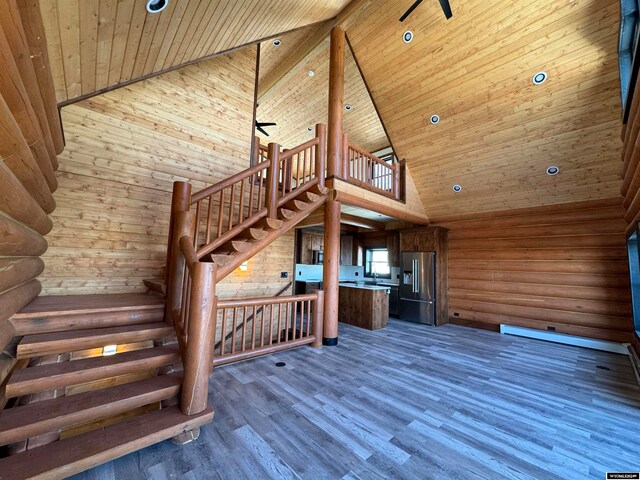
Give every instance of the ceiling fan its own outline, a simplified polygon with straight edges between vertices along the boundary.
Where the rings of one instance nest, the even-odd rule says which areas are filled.
[[[451,7],[448,0],[438,0],[444,13],[446,18],[449,19],[452,17],[452,12]],[[400,18],[399,21],[402,22],[416,9],[423,0],[416,0]]]
[[[266,136],[270,135],[265,131],[263,127],[271,126],[275,126],[277,124],[273,122],[260,122],[256,121],[255,124],[256,129],[260,132]]]

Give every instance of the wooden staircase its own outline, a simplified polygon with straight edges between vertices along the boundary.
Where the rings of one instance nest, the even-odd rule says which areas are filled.
[[[162,321],[165,299],[156,295],[94,295],[72,297],[39,297],[11,320],[19,335],[5,355],[9,354],[17,365],[28,365],[14,371],[4,385],[5,395],[12,408],[4,409],[0,415],[0,444],[16,453],[0,460],[0,479],[42,478],[63,478],[148,445],[189,432],[212,420],[214,412],[209,407],[195,415],[185,415],[177,406],[182,385],[181,357],[175,341],[175,329]],[[118,352],[103,357],[103,348],[109,345],[118,345]]]
[[[63,478],[117,457],[172,437],[176,443],[186,443],[198,437],[199,427],[213,420],[213,410],[208,404],[208,381],[213,365],[305,344],[320,345],[322,334],[322,294],[218,302],[214,285],[324,204],[329,190],[325,188],[325,127],[318,124],[315,138],[293,149],[281,152],[277,144],[261,149],[254,166],[192,195],[189,183],[175,182],[167,257],[167,279],[144,281],[156,294],[99,295],[60,297],[39,297],[10,320],[16,336],[0,356],[0,409],[0,443],[0,479],[43,478]],[[226,352],[225,321],[233,313],[232,338],[241,331],[242,351],[236,352],[234,342]],[[247,317],[238,325],[235,311],[253,309],[251,338],[247,331]],[[274,327],[290,333],[283,338],[269,336]],[[269,312],[269,330],[265,333],[266,318],[261,312]],[[213,361],[216,348],[224,358]],[[221,313],[222,332],[215,330]],[[258,320],[261,327],[260,337],[255,333]],[[224,341],[215,344],[218,332]],[[249,343],[254,352],[244,350]]]

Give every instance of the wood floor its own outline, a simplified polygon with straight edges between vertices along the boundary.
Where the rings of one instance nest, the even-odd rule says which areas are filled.
[[[211,382],[211,401],[217,413],[212,424],[204,427],[199,441],[180,447],[165,442],[119,459],[77,476],[86,479],[134,479],[138,478],[231,479],[303,478],[308,479],[469,479],[473,478],[500,479],[605,478],[605,471],[640,471],[640,390],[626,356],[514,337],[452,325],[433,328],[391,320],[387,329],[372,332],[341,324],[339,347],[316,349],[305,347],[215,369]],[[277,361],[286,362],[286,367],[275,367]]]

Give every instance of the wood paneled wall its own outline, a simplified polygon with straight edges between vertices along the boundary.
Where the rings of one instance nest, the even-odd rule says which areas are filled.
[[[630,343],[632,327],[628,269],[625,242],[623,212],[620,198],[613,199],[525,209],[435,221],[449,229],[449,314],[451,322],[475,325],[497,329],[500,323],[538,329],[555,328],[556,332]]]
[[[48,247],[44,237],[53,227],[48,214],[54,210],[55,204],[52,194],[57,185],[54,172],[58,165],[56,157],[63,149],[63,141],[49,69],[42,24],[33,3],[25,0],[0,0],[0,120],[0,353],[13,336],[13,329],[7,319],[39,294],[42,285],[36,279],[45,266],[39,257]],[[13,362],[1,353],[0,384]]]
[[[249,167],[255,80],[256,46],[244,49],[152,78],[63,108],[62,116],[67,138],[67,149],[60,159],[59,188],[56,194],[58,207],[53,217],[54,227],[49,237],[50,247],[44,258],[46,267],[42,280],[45,294],[72,294],[144,292],[143,278],[162,277],[165,257],[172,185],[177,180],[190,180],[195,191]],[[250,270],[232,275],[218,286],[220,297],[232,297],[243,283],[242,296],[276,293],[286,279],[280,280],[279,271],[290,271],[292,266],[293,236],[280,239],[258,256],[250,260]]]

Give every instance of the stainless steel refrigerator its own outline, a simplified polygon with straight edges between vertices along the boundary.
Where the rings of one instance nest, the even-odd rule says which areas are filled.
[[[429,325],[435,325],[435,252],[415,252],[413,253],[402,253],[401,266],[401,274],[399,290],[400,297],[399,304],[399,319]]]

